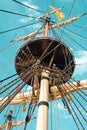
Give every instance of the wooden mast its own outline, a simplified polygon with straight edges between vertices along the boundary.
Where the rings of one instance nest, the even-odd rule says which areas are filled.
[[[49,107],[48,103],[49,89],[49,72],[47,70],[43,70],[41,77],[41,78],[40,93],[38,107],[38,112],[37,123],[36,130],[48,130],[48,107]],[[48,31],[49,19],[47,16],[45,26],[45,37],[49,36],[48,35]]]

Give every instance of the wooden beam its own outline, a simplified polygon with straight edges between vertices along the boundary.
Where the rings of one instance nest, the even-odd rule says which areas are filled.
[[[30,103],[31,101],[31,99],[33,99],[33,103],[36,103],[38,101],[39,97],[39,92],[40,92],[38,88],[36,91],[35,89],[35,93],[36,94],[32,95],[32,92],[26,92],[17,94],[14,99],[9,103],[12,105],[17,105],[21,104]],[[65,85],[64,83],[63,88],[61,85],[62,91],[64,94],[65,95],[70,94],[77,91],[82,90],[87,90],[87,80],[81,80],[83,81],[79,81],[79,83],[75,82],[72,83],[74,84],[69,85],[71,84],[67,84]],[[61,95],[57,87],[58,86],[51,86],[50,89],[49,97],[49,101],[57,100],[61,98]],[[10,97],[6,97],[4,100],[4,101],[8,99]],[[0,106],[2,103],[4,102],[0,102]],[[67,90],[65,93],[65,88]],[[1,98],[0,98],[1,101],[3,99]],[[68,90],[67,88],[68,85]]]
[[[64,26],[64,25],[69,24],[77,20],[81,17],[87,15],[87,13],[82,13],[84,14],[81,14],[77,16],[64,21],[57,24],[55,24],[49,27],[48,29],[51,30],[53,28],[58,28]],[[40,34],[46,31],[45,30],[44,28],[43,30],[39,30],[38,33],[37,32],[33,32],[25,36],[12,40],[11,42],[15,42],[13,43],[18,42],[22,40],[28,40],[26,39],[31,38],[37,34]]]
[[[47,17],[52,14],[53,14],[57,11],[59,11],[63,9],[61,8],[57,8],[59,9],[55,9],[55,11],[49,12],[43,15],[36,18],[35,20],[38,20],[42,18]]]
[[[13,122],[11,123],[11,127],[19,126],[20,125],[26,122],[24,121],[26,120],[21,120],[23,121]],[[2,129],[6,128],[7,123],[0,125],[0,129]]]

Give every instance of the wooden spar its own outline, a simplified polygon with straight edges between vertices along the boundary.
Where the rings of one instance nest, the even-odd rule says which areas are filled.
[[[51,14],[53,14],[57,11],[59,11],[63,9],[61,8],[57,8],[59,9],[55,9],[55,11],[49,12],[41,16],[36,18],[35,20],[38,20],[42,18],[46,17]]]
[[[38,88],[36,91],[35,89],[35,95],[32,95],[32,92],[26,92],[17,94],[14,98],[10,103],[12,105],[17,105],[21,104],[30,103],[31,99],[32,98],[34,102],[32,103],[36,103],[38,101],[39,97],[39,94],[40,92]],[[83,80],[79,81],[79,85],[77,82],[73,82],[73,84],[71,84],[71,87],[69,84],[63,85],[63,88],[61,85],[62,89],[63,93],[64,91],[65,96],[68,94],[72,93],[76,91],[83,90],[87,90],[87,80]],[[49,97],[49,101],[57,100],[61,98],[61,95],[58,89],[57,90],[57,86],[51,86],[50,89]],[[10,97],[6,97],[4,100],[4,101],[8,99]],[[67,89],[67,91],[65,94],[64,90]],[[3,98],[0,98],[1,101]],[[1,105],[3,102],[0,103],[0,104]],[[67,88],[68,85],[68,90]]]
[[[20,120],[22,121],[12,122],[11,123],[11,128],[14,127],[19,126],[24,123],[25,123],[25,120]],[[0,130],[6,128],[7,123],[3,124],[0,125]],[[37,117],[31,117],[30,121],[31,120],[32,120],[36,118]]]
[[[6,130],[11,130],[12,124],[12,122],[8,121],[6,124]]]
[[[11,122],[11,127],[19,126],[20,125],[26,122],[24,121],[26,120],[22,120],[22,121],[15,122]],[[2,129],[6,128],[6,130],[8,129],[7,126],[10,126],[10,123],[7,123],[0,125],[0,129]]]
[[[84,14],[81,14],[73,18],[71,18],[63,22],[61,22],[57,24],[55,24],[49,27],[48,29],[51,30],[53,28],[58,28],[63,26],[67,24],[69,24],[77,20],[81,17],[87,15],[87,13],[82,13]],[[27,40],[28,38],[32,38],[34,35],[43,33],[44,31],[45,33],[45,29],[41,30],[39,30],[38,33],[36,32],[31,33],[25,36],[12,40],[11,42],[15,42],[13,43],[18,42],[22,40]]]

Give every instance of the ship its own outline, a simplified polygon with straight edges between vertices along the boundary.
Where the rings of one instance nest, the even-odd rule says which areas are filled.
[[[6,16],[13,15],[10,22],[14,21],[12,26],[16,25],[16,20],[20,17],[24,17],[17,22],[23,23],[23,26],[18,26],[6,30],[0,31],[1,39],[5,38],[6,41],[10,40],[9,44],[3,45],[0,51],[2,60],[1,59],[2,64],[0,70],[1,70],[0,87],[0,130],[22,130],[63,130],[67,129],[82,130],[87,130],[87,89],[86,68],[87,66],[86,57],[84,61],[84,55],[86,56],[87,51],[86,46],[87,48],[86,41],[87,41],[86,34],[86,25],[87,13],[83,6],[84,1],[81,6],[81,4],[74,0],[70,1],[66,0],[66,2],[63,0],[59,2],[51,1],[47,1],[46,3],[42,0],[41,2],[33,1],[25,1],[11,0],[12,4],[15,9],[11,10],[1,8],[0,11],[1,15]],[[17,12],[13,10],[18,10],[18,7],[24,13]],[[77,3],[80,5],[79,10],[76,7]],[[85,67],[85,72],[82,72],[82,67]],[[5,22],[9,23],[9,18]],[[70,7],[66,5],[70,3]],[[5,62],[5,67],[2,63]],[[10,59],[14,61],[9,62]],[[76,8],[77,12],[74,12]],[[25,31],[29,33],[25,34]],[[82,57],[82,63],[80,58]],[[85,75],[83,79],[83,74]],[[23,11],[25,8],[25,12]],[[21,32],[18,30],[22,30]],[[9,38],[14,37],[11,39]],[[33,3],[33,5],[30,4]]]

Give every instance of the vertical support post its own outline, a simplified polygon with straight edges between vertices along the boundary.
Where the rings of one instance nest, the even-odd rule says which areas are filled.
[[[48,28],[50,20],[47,16],[45,26],[45,36],[48,36]]]
[[[41,84],[40,89],[40,93],[38,106],[38,110],[37,125],[36,130],[48,130],[48,103],[49,89],[49,72],[45,70],[43,70],[42,75]]]

